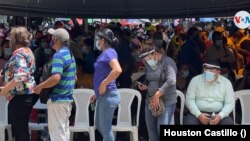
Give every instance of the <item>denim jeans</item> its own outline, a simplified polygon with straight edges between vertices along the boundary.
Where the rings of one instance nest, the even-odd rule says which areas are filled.
[[[112,122],[115,109],[117,108],[120,101],[120,95],[118,91],[117,90],[113,90],[111,91],[107,90],[105,94],[101,95],[97,98],[96,117],[96,122],[95,120],[96,127],[100,132],[103,137],[104,141],[115,141],[112,129]]]
[[[148,133],[150,141],[160,141],[160,125],[169,125],[171,121],[171,119],[173,115],[175,110],[176,104],[169,105],[165,106],[165,110],[164,113],[157,117],[154,117],[148,107],[148,104],[146,104],[145,107],[145,115],[146,123],[148,131]],[[164,103],[165,105],[167,104],[165,103]],[[159,130],[156,130],[157,129]]]

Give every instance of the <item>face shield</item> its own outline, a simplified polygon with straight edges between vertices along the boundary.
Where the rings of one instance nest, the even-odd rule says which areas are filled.
[[[147,68],[151,69],[152,70],[156,70],[157,68],[158,60],[155,59],[155,53],[154,55],[155,51],[156,50],[151,50],[151,51],[141,54],[140,57]]]

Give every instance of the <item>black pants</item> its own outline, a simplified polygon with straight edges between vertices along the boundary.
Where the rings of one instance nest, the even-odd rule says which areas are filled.
[[[20,95],[14,96],[14,97],[9,103],[9,110],[10,114],[9,114],[11,122],[11,127],[14,138],[15,136],[15,141],[30,141],[30,138],[28,124],[29,120],[33,105],[37,102],[38,98],[36,95],[32,94],[28,95]]]

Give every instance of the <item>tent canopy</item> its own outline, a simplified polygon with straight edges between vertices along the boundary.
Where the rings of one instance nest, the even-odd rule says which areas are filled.
[[[250,0],[1,0],[0,5],[0,14],[5,15],[25,16],[36,17],[70,17],[93,18],[163,18],[206,17],[231,16],[235,15],[235,13],[241,10],[250,11]]]

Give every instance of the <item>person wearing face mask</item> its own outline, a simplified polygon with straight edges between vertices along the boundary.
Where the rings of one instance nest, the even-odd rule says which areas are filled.
[[[51,141],[69,141],[70,139],[69,122],[69,118],[71,114],[72,105],[73,99],[73,93],[75,85],[76,70],[76,66],[75,59],[69,49],[69,43],[70,37],[68,32],[64,28],[60,28],[55,30],[50,28],[48,32],[52,35],[54,44],[53,47],[56,51],[52,58],[50,63],[51,67],[51,76],[46,80],[39,84],[34,90],[35,93],[39,95],[41,93],[42,89],[54,87],[52,91],[49,95],[49,99],[51,99],[47,102],[48,108],[48,125],[50,137]]]
[[[178,56],[178,63],[181,63],[187,65],[190,72],[190,76],[191,78],[202,73],[203,52],[203,47],[200,47],[201,43],[197,41],[201,41],[199,35],[199,31],[197,28],[193,27],[191,27],[187,32],[187,39],[186,41],[181,48],[179,53]],[[205,49],[205,46],[204,47]]]
[[[211,47],[213,44],[211,40],[210,41],[208,37],[209,33],[207,30],[204,30],[200,32],[200,35],[203,42],[205,43],[206,47],[207,48]]]
[[[166,42],[163,40],[155,40],[150,46],[155,48],[148,52],[142,54],[141,57],[142,58],[146,68],[146,79],[148,83],[147,85],[141,84],[143,83],[138,82],[138,88],[142,91],[146,91],[145,114],[146,123],[148,131],[149,139],[152,141],[159,141],[160,133],[160,125],[164,124],[165,125],[169,125],[175,110],[177,100],[176,95],[176,78],[177,68],[174,60],[166,56]],[[152,108],[157,109],[159,105],[160,98],[162,98],[164,105],[165,109],[163,113],[157,117],[153,116],[150,110],[148,105],[151,104]]]
[[[204,70],[203,74],[197,76],[192,79],[188,87],[186,97],[186,105],[190,112],[184,119],[184,124],[189,125],[233,125],[234,123],[232,119],[229,115],[233,110],[235,105],[234,95],[234,91],[231,82],[226,78],[220,75],[220,67],[217,63],[213,62],[210,62],[203,64],[203,70]]]
[[[3,70],[5,86],[1,87],[0,96],[8,96],[9,103],[8,107],[10,112],[9,111],[9,116],[11,120],[11,126],[12,132],[16,141],[30,141],[29,127],[28,124],[30,117],[31,111],[33,106],[37,101],[38,97],[34,93],[34,88],[36,84],[35,83],[33,74],[35,70],[35,58],[32,51],[29,47],[31,33],[24,27],[16,27],[11,30],[10,35],[9,47],[11,48],[13,52],[10,59],[6,63]]]
[[[115,141],[112,129],[112,121],[115,110],[120,102],[120,94],[117,89],[116,83],[116,79],[118,78],[122,71],[121,67],[118,61],[118,56],[116,52],[112,47],[116,46],[118,41],[111,29],[106,28],[96,32],[95,38],[95,46],[98,50],[102,52],[94,65],[95,70],[94,75],[94,88],[95,94],[91,98],[91,103],[97,102],[96,112],[96,117],[95,121],[96,127],[100,132],[103,137],[104,141]]]
[[[168,45],[167,54],[169,57],[173,59],[177,62],[178,58],[178,52],[180,51],[181,47],[184,43],[184,38],[183,40],[182,36],[184,33],[184,27],[181,25],[177,25],[174,30],[175,32],[175,33],[170,42]]]
[[[12,54],[12,50],[9,46],[9,41],[7,40],[5,40],[2,42],[3,52],[1,56],[0,63],[0,69],[2,73],[0,76],[0,86],[3,86],[4,84],[4,82],[2,74],[5,74],[2,72],[5,64],[9,59],[10,58]]]
[[[177,76],[177,89],[183,91],[181,92],[185,93],[188,85],[190,81],[190,73],[188,69],[188,66],[184,64],[178,63],[180,64],[177,64],[178,69]]]
[[[227,63],[231,64],[231,65],[235,63],[235,58],[233,53],[229,48],[225,46],[226,42],[227,42],[225,37],[223,37],[222,33],[215,31],[214,32],[212,36],[213,44],[213,46],[207,49],[206,52],[205,56],[207,61],[212,62],[216,62],[218,64],[223,63]]]

